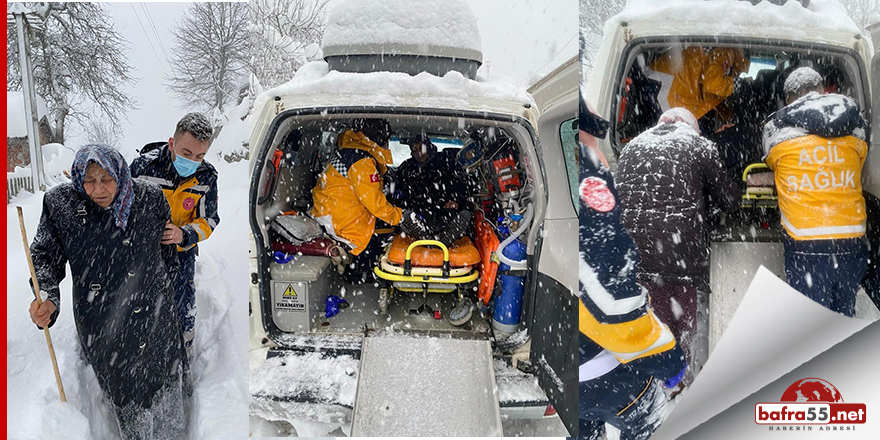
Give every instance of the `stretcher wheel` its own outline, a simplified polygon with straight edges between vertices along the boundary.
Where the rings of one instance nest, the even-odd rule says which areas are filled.
[[[389,290],[386,288],[381,288],[379,291],[379,301],[378,299],[379,304],[380,314],[384,316],[388,313]]]

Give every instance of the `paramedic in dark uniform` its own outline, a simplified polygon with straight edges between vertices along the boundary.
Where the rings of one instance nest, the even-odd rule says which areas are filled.
[[[579,389],[579,437],[591,439],[605,438],[605,422],[621,430],[621,439],[646,439],[659,427],[651,416],[661,410],[664,400],[662,386],[675,387],[681,380],[687,369],[683,353],[669,329],[656,317],[651,309],[646,292],[637,282],[638,254],[634,243],[621,222],[619,202],[607,161],[597,147],[595,137],[605,138],[608,123],[589,110],[582,98],[580,105],[580,141],[579,278],[579,328],[580,332]]]
[[[180,263],[180,271],[175,284],[175,302],[188,358],[192,361],[196,311],[194,276],[198,243],[209,238],[219,223],[218,206],[217,171],[205,158],[213,133],[213,128],[207,117],[200,113],[189,113],[178,122],[174,134],[168,141],[167,145],[145,153],[133,160],[130,168],[133,177],[156,183],[162,188],[171,208],[171,221],[166,227],[161,244],[176,244]]]

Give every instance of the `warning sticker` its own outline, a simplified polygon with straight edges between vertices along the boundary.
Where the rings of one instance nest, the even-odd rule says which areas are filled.
[[[277,283],[275,286],[275,311],[301,312],[305,312],[306,310],[304,298],[300,295],[298,295],[293,285],[285,283]]]
[[[292,285],[288,285],[288,286],[284,291],[282,295],[284,299],[296,300],[297,299],[297,295]]]

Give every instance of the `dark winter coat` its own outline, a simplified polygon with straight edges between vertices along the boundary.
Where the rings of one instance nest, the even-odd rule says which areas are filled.
[[[867,231],[866,235],[869,243],[869,257],[866,274],[862,284],[868,295],[877,307],[880,309],[880,198],[877,197],[867,192],[864,192],[864,197],[866,201],[867,213]]]
[[[399,206],[421,214],[427,219],[443,218],[450,212],[454,213],[458,210],[444,210],[444,205],[450,201],[457,203],[460,209],[464,209],[468,199],[468,190],[463,171],[457,163],[456,156],[460,150],[456,148],[448,148],[435,153],[425,163],[420,163],[412,158],[408,159],[401,164],[396,173],[396,190],[400,190],[400,200],[394,202]]]
[[[141,414],[132,408],[150,408],[159,399],[167,402],[171,395],[179,395],[182,385],[182,366],[185,354],[175,312],[172,282],[176,277],[178,262],[175,247],[159,245],[165,223],[171,218],[168,204],[160,188],[152,183],[133,180],[134,197],[126,229],[116,226],[110,210],[102,208],[75,190],[71,184],[62,184],[51,189],[45,194],[40,222],[31,250],[40,289],[48,294],[48,298],[61,310],[59,285],[65,276],[65,264],[70,263],[73,286],[73,313],[81,349],[88,363],[93,367],[102,390],[115,405],[123,432],[131,434],[133,420]],[[175,407],[183,411],[178,397]],[[165,414],[165,423],[174,415]]]
[[[638,246],[641,262],[640,281],[657,282],[657,276],[662,277],[662,281],[692,284],[700,291],[709,292],[710,207],[716,206],[727,212],[737,209],[740,188],[726,173],[714,144],[700,136],[686,124],[661,124],[636,137],[624,148],[619,159],[616,180],[623,209],[621,218]]]

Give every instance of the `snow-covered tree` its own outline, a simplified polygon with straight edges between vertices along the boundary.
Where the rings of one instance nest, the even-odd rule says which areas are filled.
[[[248,5],[244,3],[210,2],[206,3],[193,3],[181,19],[172,30],[175,42],[170,59],[173,72],[166,77],[166,85],[185,105],[211,114],[223,113],[229,104],[236,104],[241,85],[247,83],[247,64],[250,53],[248,38]]]
[[[116,131],[114,124],[102,118],[94,118],[87,121],[85,126],[86,142],[90,144],[105,144],[119,150],[121,146],[121,137],[118,129]]]
[[[109,127],[117,134],[128,110],[137,108],[137,104],[125,91],[125,87],[135,82],[127,57],[128,43],[114,28],[112,20],[102,4],[93,2],[79,3],[40,2],[23,4],[36,13],[42,25],[33,29],[29,36],[35,87],[36,93],[46,101],[54,131],[51,142],[64,143],[71,119],[84,128],[96,114],[106,119]],[[21,77],[17,33],[14,24],[7,27],[7,90],[21,90]],[[11,8],[12,3],[7,3],[7,10]]]
[[[626,6],[626,0],[579,0],[579,21],[581,36],[581,67],[583,75],[588,76],[592,70],[595,53],[598,49],[598,45],[601,39],[605,23],[613,16],[620,12]]]
[[[252,47],[251,58],[251,69],[259,84],[265,88],[275,87],[291,79],[295,71],[308,61],[320,58],[320,43],[326,23],[325,7],[328,0],[251,0],[250,4],[251,20],[250,39]]]
[[[862,29],[872,23],[871,17],[880,13],[880,0],[840,0],[853,20]]]

